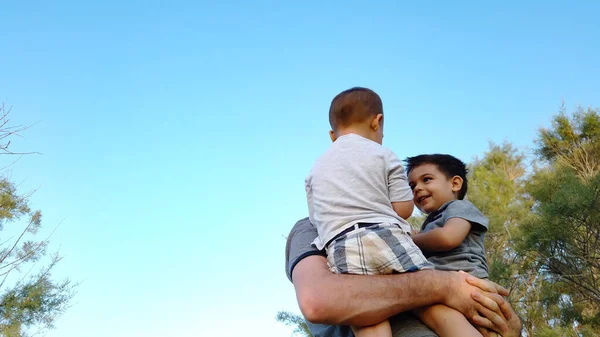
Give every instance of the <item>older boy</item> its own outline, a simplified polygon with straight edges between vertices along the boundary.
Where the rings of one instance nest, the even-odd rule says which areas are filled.
[[[464,200],[468,186],[466,165],[454,156],[442,154],[412,156],[406,159],[409,183],[414,195],[414,201],[419,210],[428,215],[419,233],[413,236],[414,241],[438,270],[455,271],[465,271],[479,278],[488,278],[488,267],[483,244],[484,235],[488,227],[488,220],[471,202]],[[435,305],[416,311],[419,318],[441,336],[463,336],[466,331],[477,332],[460,312],[441,305]]]

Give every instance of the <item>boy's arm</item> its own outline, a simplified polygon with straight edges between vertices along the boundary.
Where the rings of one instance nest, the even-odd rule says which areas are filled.
[[[406,220],[407,219],[412,215],[414,208],[414,204],[413,200],[409,200],[409,201],[396,202],[392,202],[392,206],[394,211],[402,218]]]
[[[415,243],[421,250],[429,252],[438,252],[447,251],[457,247],[462,243],[468,234],[471,228],[471,223],[461,218],[452,218],[445,222],[443,227],[434,229],[426,232],[417,234],[413,236],[413,240]]]

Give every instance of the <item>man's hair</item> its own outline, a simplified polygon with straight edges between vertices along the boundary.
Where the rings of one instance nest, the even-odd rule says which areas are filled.
[[[329,119],[332,130],[335,131],[340,127],[346,127],[356,123],[363,123],[368,117],[383,114],[383,108],[382,101],[379,95],[370,89],[361,87],[354,87],[340,93],[334,97],[331,103],[329,113]]]
[[[437,166],[438,170],[444,174],[449,179],[455,176],[460,176],[463,180],[462,187],[458,194],[458,199],[460,200],[464,199],[468,189],[467,169],[465,163],[453,156],[445,154],[425,154],[412,157],[409,157],[405,159],[407,174],[413,169],[424,164],[432,164]]]

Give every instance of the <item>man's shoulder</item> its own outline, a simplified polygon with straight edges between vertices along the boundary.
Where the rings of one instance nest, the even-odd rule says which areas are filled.
[[[301,232],[311,231],[314,230],[314,226],[312,224],[309,219],[309,217],[305,217],[305,218],[298,220],[292,228],[288,236],[288,242],[296,233]]]
[[[310,223],[309,218],[305,218],[296,222],[296,223],[291,230],[287,238],[285,254],[286,261],[286,273],[291,282],[291,279],[292,272],[296,264],[306,257],[313,255],[324,255],[325,253],[312,245],[312,243],[318,235],[315,227]]]

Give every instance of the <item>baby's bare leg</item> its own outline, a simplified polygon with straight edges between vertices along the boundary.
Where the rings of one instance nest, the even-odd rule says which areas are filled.
[[[388,320],[387,320],[377,324],[373,325],[364,327],[357,327],[353,326],[352,329],[356,337],[392,337],[392,332],[390,324]]]
[[[418,309],[414,311],[418,318],[441,337],[482,337],[481,333],[465,318],[463,314],[445,305],[438,304]]]

